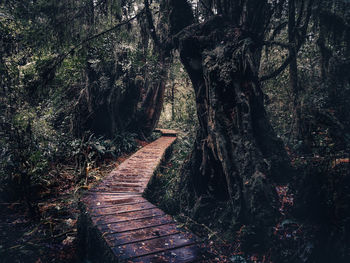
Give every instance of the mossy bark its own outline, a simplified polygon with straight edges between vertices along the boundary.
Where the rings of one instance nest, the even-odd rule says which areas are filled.
[[[192,82],[196,95],[197,112],[200,126],[193,151],[185,166],[182,176],[182,183],[181,190],[187,207],[191,207],[194,214],[201,214],[196,210],[206,207],[205,202],[222,201],[229,201],[232,217],[232,225],[239,227],[243,225],[250,226],[250,230],[263,237],[271,232],[278,216],[277,205],[277,196],[274,186],[276,182],[286,182],[293,171],[290,167],[288,158],[282,143],[276,136],[269,122],[264,108],[263,95],[258,78],[258,63],[260,59],[261,47],[258,42],[257,35],[238,27],[233,26],[231,22],[220,16],[216,16],[204,23],[189,27],[176,36],[175,41],[180,52],[181,60]]]

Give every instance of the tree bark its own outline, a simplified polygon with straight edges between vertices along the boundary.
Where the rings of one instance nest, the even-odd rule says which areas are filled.
[[[171,92],[171,107],[172,113],[171,117],[172,115],[171,120],[174,121],[175,119],[175,83],[172,83]]]
[[[164,96],[166,85],[168,78],[168,72],[170,68],[171,56],[170,49],[166,47],[164,40],[169,32],[164,28],[163,21],[160,22],[159,28],[160,34],[157,34],[148,0],[144,0],[146,21],[147,19],[148,32],[154,43],[154,54],[158,56],[158,62],[159,74],[157,79],[147,81],[148,85],[146,95],[138,112],[135,121],[135,131],[143,137],[149,137],[158,123],[163,106]],[[169,15],[168,11],[168,7],[164,2],[160,6],[162,16],[160,20],[166,20]]]
[[[151,80],[149,85],[145,99],[144,99],[141,107],[137,114],[135,124],[136,122],[136,131],[144,137],[150,136],[156,126],[157,126],[163,106],[164,96],[167,80],[168,72],[170,65],[166,58],[162,54],[162,58],[160,58],[159,63],[160,72],[157,80]]]
[[[289,65],[289,88],[293,95],[293,104],[294,118],[295,128],[294,130],[296,139],[302,139],[303,137],[302,125],[301,114],[300,88],[298,81],[297,59],[296,54],[297,56],[296,45],[296,31],[295,33],[296,28],[295,17],[296,13],[295,0],[289,0],[288,3],[288,32],[289,50],[289,54],[292,58]]]
[[[286,182],[292,171],[290,167],[288,158],[281,141],[277,139],[266,115],[263,102],[263,95],[258,79],[258,63],[262,49],[251,34],[238,27],[232,26],[231,22],[220,16],[216,16],[205,23],[188,27],[176,36],[175,41],[179,50],[181,60],[192,82],[196,96],[197,112],[200,126],[192,153],[185,166],[182,177],[182,189],[185,205],[192,207],[194,215],[202,207],[201,203],[216,200],[227,201],[231,204],[232,214],[232,223],[237,226],[248,225],[264,237],[276,220],[276,192],[273,186],[276,182]]]

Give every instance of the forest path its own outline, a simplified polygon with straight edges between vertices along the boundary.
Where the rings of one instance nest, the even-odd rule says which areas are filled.
[[[148,182],[165,156],[167,149],[176,141],[176,131],[159,129],[158,131],[162,133],[162,137],[142,148],[125,161],[114,170],[98,185],[89,191],[82,201],[85,221],[84,235],[86,252],[88,257],[97,262],[180,262],[191,262],[200,260],[201,251],[198,238],[191,233],[180,228],[171,217],[141,196],[146,187]],[[96,242],[104,243],[96,246]]]

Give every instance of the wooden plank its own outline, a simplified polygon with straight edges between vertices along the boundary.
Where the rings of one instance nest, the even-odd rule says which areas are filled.
[[[102,195],[106,196],[125,197],[130,196],[128,197],[137,196],[142,196],[142,193],[138,193],[128,192],[127,193],[123,192],[119,192],[101,191],[93,191],[89,190],[89,194],[88,192],[85,197],[82,200],[83,202],[85,198],[86,197],[93,196],[97,196]]]
[[[129,205],[117,206],[102,208],[88,208],[89,212],[90,212],[91,216],[99,216],[112,214],[116,215],[133,211],[145,210],[146,209],[156,208],[157,207],[148,202],[146,202],[144,203]]]
[[[89,190],[89,192],[90,194],[95,193],[95,194],[102,193],[107,193],[123,195],[129,195],[133,194],[138,195],[136,194],[141,195],[142,193],[143,192],[139,192],[121,191],[117,191],[113,189],[108,189],[110,188],[102,186],[98,186]]]
[[[112,178],[109,180],[103,181],[105,182],[109,182],[115,184],[123,183],[136,184],[141,183],[148,182],[148,179],[142,178],[143,177],[134,178],[118,177],[114,177],[116,178]]]
[[[127,174],[126,173],[124,174],[116,175],[112,177],[105,180],[104,183],[108,183],[113,182],[116,180],[129,180],[134,182],[147,180],[148,179],[147,176],[152,173],[154,172],[152,171],[147,172],[144,170],[139,170],[137,171],[133,171],[133,173]],[[134,174],[134,172],[137,172],[137,175]]]
[[[109,185],[110,188],[117,187],[121,187],[126,189],[135,188],[144,188],[144,185],[148,185],[146,184],[149,182],[145,181],[144,182],[136,184],[122,183],[116,183],[114,182],[110,184]]]
[[[96,191],[103,191],[120,192],[138,192],[142,193],[143,191],[143,187],[128,187],[110,186],[100,186],[93,189]]]
[[[161,210],[157,208],[151,208],[153,209],[142,210],[120,214],[119,213],[117,217],[115,214],[96,217],[92,217],[92,221],[93,221],[95,225],[100,225],[104,224],[121,222],[125,221],[152,217],[164,215],[166,214]]]
[[[105,235],[105,239],[107,240],[111,247],[114,247],[131,243],[134,243],[147,240],[155,239],[161,237],[172,235],[180,233],[180,230],[174,222],[169,224],[161,225],[152,227],[135,230],[125,232],[121,233],[116,233],[108,235]]]
[[[139,219],[121,222],[119,223],[113,223],[109,224],[97,225],[98,228],[104,235],[108,233],[110,234],[115,233],[119,233],[134,230],[166,224],[174,222],[170,216],[166,215],[161,215],[163,216],[156,216],[151,218]]]
[[[113,176],[114,177],[123,177],[123,176],[125,177],[134,178],[139,176],[139,174],[132,172],[134,171],[126,172],[122,172],[119,170],[115,171],[112,171],[110,175],[110,176],[107,177],[107,179]]]
[[[197,239],[190,233],[186,233],[178,227],[173,219],[141,196],[141,194],[145,188],[154,171],[160,163],[165,153],[166,148],[170,146],[177,138],[171,135],[172,131],[162,131],[172,137],[162,137],[156,141],[144,147],[125,161],[108,176],[97,186],[90,190],[88,194],[82,199],[86,206],[87,211],[92,221],[108,244],[112,249],[116,257],[121,260],[130,260],[133,262],[191,262],[200,257],[200,248],[196,245]]]
[[[183,234],[181,232],[180,234],[176,234],[164,237],[156,238],[158,239],[147,240],[129,244],[117,246],[112,248],[117,257],[121,259],[131,259],[136,257],[147,256],[149,255],[167,251],[173,249],[187,246],[195,244],[195,241]]]
[[[143,203],[147,203],[148,202],[144,200],[142,201],[137,201],[133,203],[121,203],[117,204],[103,203],[98,202],[97,204],[95,203],[91,204],[89,209],[91,210],[91,209],[95,211],[96,210],[108,208],[112,208],[116,207],[116,204],[118,207],[123,206],[130,206]]]
[[[104,207],[114,205],[120,205],[135,204],[144,202],[148,201],[140,196],[123,196],[113,197],[102,195],[98,195],[100,196],[89,196],[91,197],[85,199],[84,202],[91,207]]]
[[[136,188],[143,187],[143,186],[148,184],[149,180],[150,179],[144,180],[146,179],[142,179],[142,182],[141,180],[133,185],[132,185],[129,183],[125,182],[121,182],[116,180],[112,183],[111,182],[110,187],[123,187],[127,188],[134,187]]]
[[[157,128],[153,131],[158,132],[159,132],[164,136],[177,136],[177,131],[168,129],[166,129]]]
[[[153,254],[132,259],[131,261],[137,263],[180,263],[199,262],[199,261],[201,257],[201,252],[200,248],[196,245],[189,245],[191,246],[187,246],[179,248],[156,253],[157,254]]]
[[[92,195],[88,195],[84,197],[81,201],[83,201],[86,205],[90,206],[97,205],[98,202],[103,203],[107,203],[116,202],[113,204],[118,205],[119,201],[122,205],[122,203],[133,203],[145,200],[140,193],[126,193],[115,195],[114,192],[94,192],[97,194]]]

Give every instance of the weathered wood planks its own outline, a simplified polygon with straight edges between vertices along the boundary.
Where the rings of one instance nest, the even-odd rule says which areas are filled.
[[[166,150],[176,141],[176,131],[159,129],[163,136],[141,149],[125,161],[99,184],[88,192],[81,202],[82,212],[80,222],[80,238],[85,239],[81,243],[88,258],[94,262],[196,262],[200,259],[201,253],[198,237],[178,227],[175,221],[168,215],[141,196],[148,182],[164,157]]]

